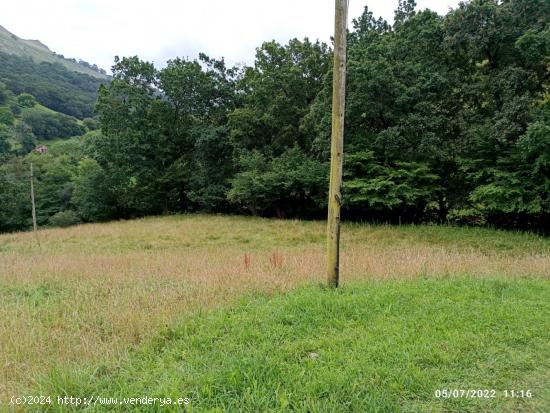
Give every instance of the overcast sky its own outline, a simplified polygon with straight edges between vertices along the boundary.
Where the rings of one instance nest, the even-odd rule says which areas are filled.
[[[328,42],[333,31],[334,0],[157,0],[153,1],[131,0],[1,0],[0,25],[22,38],[40,40],[52,50],[69,57],[80,58],[104,68],[109,71],[115,55],[123,56],[138,55],[143,59],[153,61],[158,66],[163,66],[166,60],[177,56],[195,58],[201,50],[215,58],[225,57],[229,63],[253,63],[255,48],[265,41],[274,39],[283,43],[292,37],[318,39]],[[359,16],[367,3],[374,14],[391,21],[398,0],[350,0],[350,20]],[[417,0],[418,9],[430,8],[443,15],[458,4],[460,0]]]

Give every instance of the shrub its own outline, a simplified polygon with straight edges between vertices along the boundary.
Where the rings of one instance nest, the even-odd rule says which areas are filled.
[[[14,116],[18,116],[20,115],[22,111],[20,106],[19,105],[15,103],[11,103],[10,105],[10,109]]]
[[[252,152],[242,157],[240,161],[242,172],[238,173],[232,181],[232,187],[228,194],[228,200],[242,209],[254,214],[276,215],[280,217],[289,216],[304,216],[313,215],[325,206],[328,169],[325,164],[310,158],[298,148],[293,148],[276,158],[268,159],[258,152]]]
[[[0,124],[0,159],[2,159],[2,156],[7,154],[10,152],[11,146],[9,142],[9,140],[12,138],[12,134],[9,128],[2,124]],[[1,189],[4,190],[4,188]]]
[[[0,104],[4,104],[8,99],[9,92],[6,86],[3,82],[0,82]]]
[[[28,93],[21,93],[17,98],[17,103],[22,107],[26,108],[30,108],[34,107],[37,103],[37,102],[34,96]]]
[[[486,216],[480,211],[476,209],[472,208],[466,208],[462,209],[452,209],[449,213],[447,217],[449,223],[455,224],[466,225],[478,226],[485,225],[487,222]]]
[[[7,107],[0,107],[0,124],[8,125],[9,126],[13,125],[14,121],[14,116],[11,110]]]
[[[109,189],[108,180],[108,176],[96,160],[85,158],[80,161],[75,177],[73,181],[75,189],[72,200],[78,211],[80,216],[86,221],[102,221],[113,217],[115,210]]]
[[[80,223],[81,221],[78,215],[74,211],[70,210],[61,211],[50,217],[49,222],[52,226],[59,227],[68,227]]]
[[[82,120],[84,124],[89,131],[92,131],[100,129],[100,123],[98,119],[90,118],[86,118]]]

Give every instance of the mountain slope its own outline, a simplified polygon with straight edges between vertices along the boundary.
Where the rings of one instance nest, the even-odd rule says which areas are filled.
[[[93,115],[93,110],[97,95],[98,88],[101,83],[107,83],[108,79],[104,80],[77,72],[70,71],[60,64],[47,62],[37,63],[30,57],[22,57],[0,52],[0,81],[6,84],[7,88],[15,94],[28,93],[36,97],[39,103],[53,110],[82,119]]]
[[[0,52],[15,55],[22,57],[31,57],[37,63],[45,62],[52,63],[57,63],[65,67],[67,70],[81,73],[101,79],[105,79],[108,77],[103,70],[84,62],[80,63],[73,59],[67,59],[62,56],[57,54],[49,49],[46,45],[37,40],[27,40],[19,38],[0,25]]]
[[[51,51],[38,40],[23,40],[0,26],[0,82],[4,83],[13,94],[29,93],[35,97],[39,103],[52,110],[81,119],[92,116],[100,84],[109,82],[110,78],[94,65],[67,59]]]

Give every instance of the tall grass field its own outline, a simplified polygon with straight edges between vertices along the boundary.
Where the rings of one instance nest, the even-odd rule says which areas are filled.
[[[37,233],[0,234],[0,411],[171,412],[550,412],[550,239],[532,234],[460,227],[343,225],[340,290],[325,288],[325,223],[200,215],[184,215],[42,230]],[[185,398],[185,405],[127,403],[121,400],[145,398]],[[14,397],[49,396],[53,402],[43,404],[13,403]],[[95,398],[96,404],[58,404],[57,397]]]

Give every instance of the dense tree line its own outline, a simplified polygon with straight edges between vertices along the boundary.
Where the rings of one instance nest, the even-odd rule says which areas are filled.
[[[471,0],[443,17],[429,10],[417,11],[413,0],[401,0],[398,5],[393,26],[373,16],[368,8],[355,20],[348,37],[348,90],[345,143],[344,218],[390,222],[450,222],[548,230],[550,226],[550,3],[544,0]],[[111,83],[100,87],[96,110],[102,128],[56,153],[41,157],[34,155],[42,194],[37,195],[41,223],[92,221],[185,211],[239,212],[269,216],[313,218],[325,216],[329,153],[332,73],[330,48],[324,43],[293,39],[285,45],[268,41],[258,48],[253,67],[229,67],[222,61],[201,54],[198,60],[174,59],[160,70],[136,57],[116,59]],[[29,159],[12,158],[0,168],[0,187],[7,188],[0,203],[0,231],[28,226],[28,205],[17,182]],[[20,213],[20,218],[8,217],[4,201]]]

